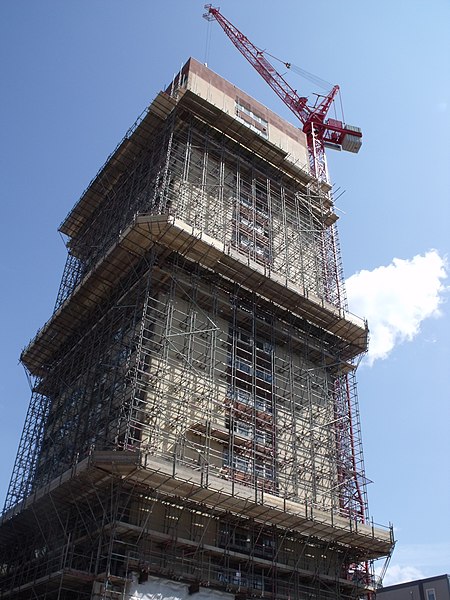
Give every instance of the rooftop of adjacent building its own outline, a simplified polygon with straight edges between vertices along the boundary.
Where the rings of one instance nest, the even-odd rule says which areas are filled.
[[[444,600],[444,597],[438,593],[438,590],[432,587],[433,585],[440,584],[447,593],[445,600],[450,598],[450,574],[443,574],[435,576],[404,582],[383,587],[377,591],[377,596],[384,597],[382,596],[397,597],[404,597],[413,600]],[[413,592],[414,589],[419,589],[419,597],[414,597]],[[425,593],[428,591],[433,592],[431,595]]]

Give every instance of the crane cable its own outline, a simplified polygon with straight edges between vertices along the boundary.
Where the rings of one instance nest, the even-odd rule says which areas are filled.
[[[308,80],[319,87],[323,90],[328,92],[333,86],[333,84],[291,63],[278,58],[270,53],[266,50],[259,50],[259,52],[268,56],[274,60],[284,65],[288,69],[300,76]],[[210,24],[211,22],[208,18],[208,26],[206,34],[205,55],[204,63],[207,65],[209,57],[211,38],[211,29]],[[338,95],[339,95],[340,109],[343,121],[344,117],[341,93],[339,90]],[[337,117],[336,105],[334,105],[335,116]]]
[[[263,53],[269,56],[273,59],[281,63],[287,68],[297,74],[307,79],[313,83],[317,85],[323,89],[329,91],[333,86],[333,84],[295,65],[291,63],[278,58],[266,51],[263,51]]]
[[[208,20],[208,24],[206,32],[205,48],[204,63],[206,65],[208,64],[209,60],[210,49],[211,43],[212,30],[211,25],[211,21]]]
[[[282,60],[273,55],[266,51],[261,51],[268,56],[284,65],[284,66],[298,75],[310,81],[314,84],[318,86],[325,91],[329,91],[333,86],[333,84],[291,63]],[[342,100],[340,89],[338,93],[339,101],[339,105],[342,121],[345,121]],[[336,105],[334,102],[334,108],[335,116],[338,120],[337,109]]]

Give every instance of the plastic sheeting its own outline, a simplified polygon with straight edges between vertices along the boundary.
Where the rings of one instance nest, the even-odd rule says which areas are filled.
[[[200,591],[190,596],[188,592],[188,585],[179,582],[153,577],[149,577],[147,581],[141,584],[137,583],[137,577],[134,577],[128,588],[127,600],[185,600],[189,598],[191,600],[234,600],[234,594],[227,593],[200,587]]]

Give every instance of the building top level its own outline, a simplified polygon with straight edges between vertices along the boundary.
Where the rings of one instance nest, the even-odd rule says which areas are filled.
[[[167,88],[166,92],[172,96],[177,87],[189,90],[244,124],[251,130],[256,132],[295,159],[302,166],[306,169],[308,164],[306,136],[301,130],[285,120],[248,94],[217,74],[206,66],[191,57],[181,70],[178,76],[174,78],[172,85]]]

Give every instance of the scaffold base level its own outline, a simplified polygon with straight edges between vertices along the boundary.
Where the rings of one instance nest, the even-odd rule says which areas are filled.
[[[72,569],[62,569],[53,572],[38,579],[27,583],[6,591],[0,590],[0,599],[12,597],[17,598],[21,598],[23,594],[34,594],[31,596],[26,596],[31,598],[42,597],[35,595],[39,589],[46,588],[46,593],[58,593],[62,586],[74,586],[78,589],[82,584],[92,585],[95,579],[94,576],[83,571],[79,571]]]
[[[137,483],[170,497],[182,497],[219,512],[226,512],[270,526],[277,526],[325,541],[355,548],[366,554],[368,559],[375,559],[389,554],[393,542],[391,530],[359,523],[353,519],[343,517],[332,511],[320,510],[307,503],[299,503],[267,493],[260,489],[256,491],[237,483],[224,480],[217,474],[206,469],[192,470],[174,461],[170,462],[151,455],[126,452],[95,452],[58,478],[3,515],[0,523],[2,536],[0,543],[9,529],[8,521],[23,519],[27,509],[38,503],[44,503],[49,496],[65,501],[65,487],[73,485],[78,487],[85,481],[92,485],[98,485],[107,478],[118,477],[133,485]]]

